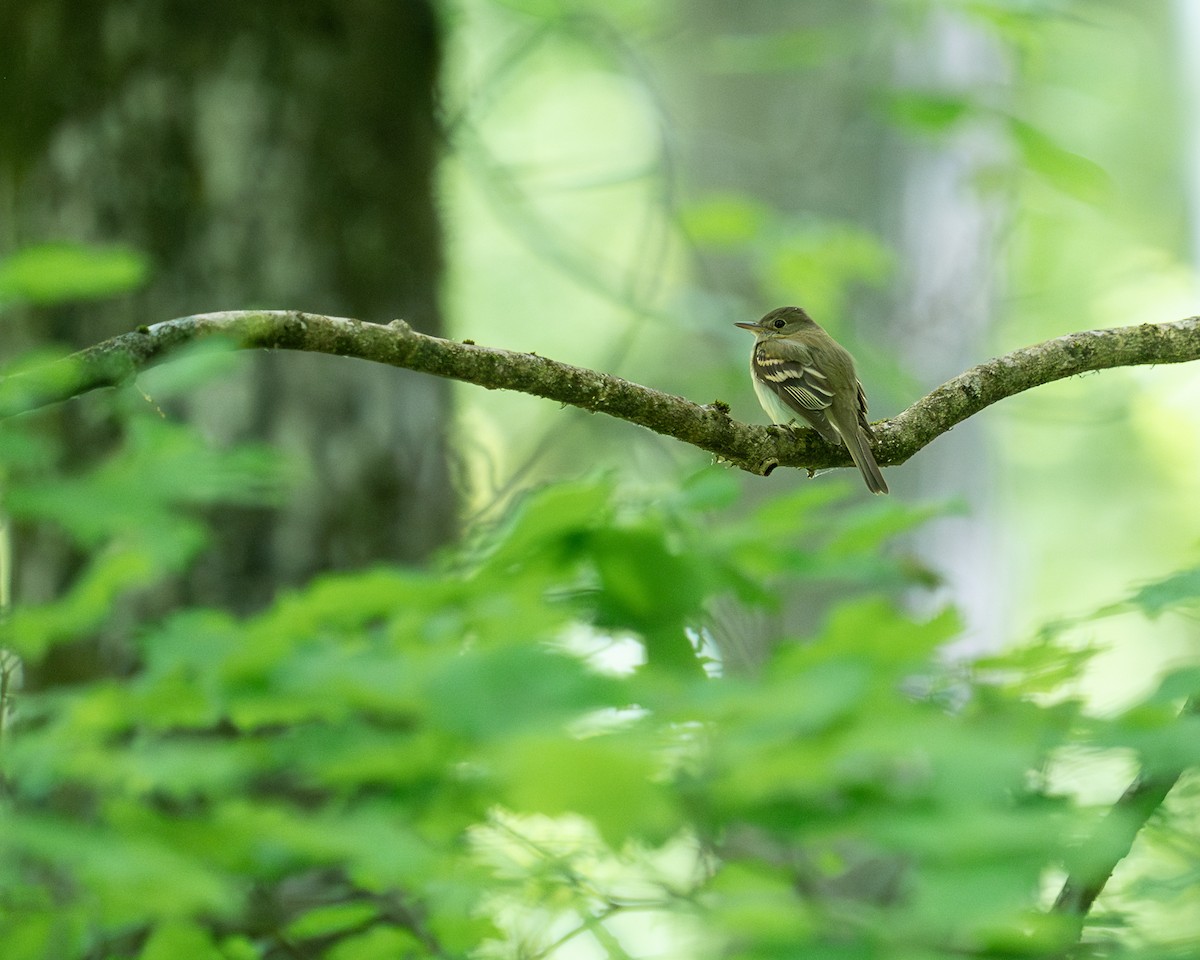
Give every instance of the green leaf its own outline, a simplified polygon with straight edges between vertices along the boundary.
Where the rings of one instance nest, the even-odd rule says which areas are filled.
[[[168,568],[184,561],[203,541],[203,527],[180,507],[218,503],[259,504],[278,502],[282,490],[278,457],[265,447],[240,447],[231,451],[215,450],[190,429],[145,413],[126,421],[125,441],[116,453],[86,473],[44,478],[35,483],[16,484],[7,493],[7,508],[15,517],[55,522],[82,545],[92,547],[114,538],[126,541],[137,538],[148,549],[158,551],[158,561]]]
[[[890,120],[898,126],[922,133],[944,133],[967,118],[979,115],[981,109],[972,101],[964,98],[934,93],[902,92],[890,95],[884,103],[886,113]]]
[[[692,521],[697,513],[727,509],[735,503],[740,495],[741,487],[731,471],[723,467],[706,467],[685,478],[676,495],[670,501],[676,509],[682,511],[688,522]]]
[[[503,781],[506,805],[516,811],[556,815],[576,813],[591,819],[609,844],[617,848],[629,837],[661,842],[682,827],[668,793],[658,781],[658,763],[646,744],[628,735],[578,739],[538,735],[511,740],[494,759]]]
[[[1190,712],[1181,713],[1176,704],[1153,699],[1134,706],[1108,723],[1094,723],[1097,744],[1109,747],[1120,747],[1135,750],[1141,758],[1143,770],[1146,774],[1177,773],[1200,763],[1200,717]]]
[[[1112,193],[1111,179],[1105,170],[1093,161],[1060,146],[1049,136],[1031,124],[1008,116],[1008,123],[1011,134],[1029,168],[1043,177],[1058,190],[1083,202],[1094,205],[1099,204]]]
[[[141,371],[137,377],[137,387],[154,401],[161,401],[190,394],[227,376],[236,369],[244,356],[233,340],[224,340],[218,337],[209,337],[199,342],[188,344],[171,353],[169,362]]]
[[[762,279],[777,300],[787,303],[798,289],[804,291],[805,307],[827,327],[845,314],[845,298],[850,284],[881,285],[894,269],[894,257],[890,249],[879,237],[857,225],[841,221],[805,221],[782,228],[772,242],[761,269]]]
[[[600,581],[600,589],[594,600],[598,625],[605,628],[633,630],[645,640],[649,665],[701,677],[702,671],[685,629],[697,616],[705,593],[705,576],[689,557],[668,547],[662,529],[648,524],[637,528],[607,528],[593,533],[588,542]]]
[[[86,949],[88,920],[81,911],[60,901],[53,904],[34,902],[37,894],[31,885],[4,877],[6,898],[11,898],[4,908],[0,908],[0,942],[3,946],[5,960],[45,960],[49,957],[68,957],[83,956]]]
[[[619,687],[616,681],[592,673],[575,658],[532,646],[512,646],[454,655],[432,670],[424,686],[428,714],[440,730],[474,739],[504,737],[533,729],[555,729],[586,711],[612,705]]]
[[[729,942],[729,955],[763,957],[762,948],[772,946],[791,956],[808,955],[804,946],[814,938],[818,926],[811,906],[800,896],[794,877],[787,871],[761,861],[723,864],[707,886],[706,893],[711,902],[711,919],[715,927]]]
[[[49,244],[23,249],[0,262],[0,304],[17,301],[45,304],[73,300],[103,298],[134,289],[144,283],[148,270],[146,258],[133,250],[115,247],[106,248],[67,244]]]
[[[261,960],[262,954],[251,938],[245,936],[235,935],[222,938],[219,944],[220,953],[222,960]]]
[[[868,556],[879,553],[884,543],[933,519],[951,513],[949,505],[941,504],[914,505],[881,502],[884,498],[869,500],[838,519],[838,527],[828,549],[832,556]]]
[[[1200,601],[1200,566],[1179,571],[1163,579],[1144,585],[1128,598],[1126,602],[1136,607],[1149,618],[1154,619],[1166,612],[1182,606],[1189,606]]]
[[[399,960],[399,958],[418,957],[428,954],[424,945],[410,932],[401,928],[379,926],[355,937],[337,943],[324,956],[329,960]]]
[[[750,243],[760,236],[773,213],[763,204],[747,196],[723,193],[685,207],[681,212],[683,229],[696,244],[717,249],[735,249]]]
[[[221,952],[215,947],[208,932],[195,923],[180,921],[173,921],[160,924],[154,929],[139,955],[139,960],[200,960],[225,960]]]
[[[378,914],[378,909],[373,903],[353,902],[346,902],[317,907],[309,910],[287,926],[287,932],[290,938],[301,940],[324,936],[359,927],[374,920]]]
[[[1094,647],[1072,648],[1055,641],[1056,630],[1043,631],[1033,641],[976,661],[975,666],[978,676],[992,682],[1003,682],[1016,693],[1027,695],[1047,694],[1060,691],[1073,680],[1079,677],[1100,651]]]
[[[419,793],[448,775],[448,770],[458,758],[457,747],[439,732],[421,730],[408,732],[375,729],[372,724],[348,719],[339,723],[311,723],[293,730],[271,752],[279,769],[284,770],[301,783],[351,796],[364,789],[385,789],[397,796]]]
[[[898,614],[886,601],[868,600],[840,606],[831,617],[828,626],[812,646],[788,651],[797,662],[849,655],[859,656],[867,663],[888,667],[893,670],[908,669],[925,662],[942,645],[954,638],[961,627],[957,612],[949,607],[920,624]]]
[[[16,857],[64,871],[92,896],[97,917],[105,923],[126,924],[148,918],[182,918],[197,912],[225,913],[233,907],[239,882],[216,871],[204,858],[186,855],[131,825],[131,829],[111,832],[45,815],[7,816],[5,830],[0,837],[0,857]]]
[[[81,381],[82,367],[79,361],[57,350],[46,348],[22,357],[6,365],[0,380],[0,411],[6,416],[33,410],[45,403],[47,397],[59,399]],[[8,421],[3,424],[3,432],[11,432],[25,426]]]
[[[581,553],[588,532],[602,525],[610,515],[613,484],[608,480],[576,482],[545,487],[530,494],[515,508],[506,523],[506,528],[485,564],[486,569],[508,577],[532,564],[549,564],[560,569]]]
[[[1170,671],[1162,679],[1158,687],[1147,701],[1153,703],[1160,703],[1164,702],[1176,704],[1183,700],[1200,698],[1200,666],[1187,666]]]
[[[163,558],[145,549],[132,547],[120,550],[114,549],[95,558],[61,598],[39,606],[20,606],[0,629],[3,644],[24,657],[38,658],[55,645],[76,640],[97,629],[110,615],[118,597],[132,590],[159,582],[173,569],[159,562]],[[185,554],[199,547],[199,542],[186,543]]]

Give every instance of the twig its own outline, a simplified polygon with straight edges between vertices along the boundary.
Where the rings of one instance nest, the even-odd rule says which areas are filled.
[[[1183,767],[1148,773],[1144,769],[1132,782],[1102,819],[1096,830],[1084,845],[1088,858],[1087,866],[1073,870],[1066,880],[1051,911],[1075,918],[1082,930],[1082,923],[1118,865],[1129,853],[1138,834],[1163,803],[1182,775]],[[1183,715],[1194,714],[1200,709],[1194,699],[1189,699],[1183,710]]]
[[[283,348],[359,358],[498,389],[518,391],[617,417],[704,449],[749,472],[765,476],[778,466],[818,469],[851,465],[843,449],[827,444],[811,430],[789,431],[734,422],[724,401],[701,405],[604,373],[561,363],[530,353],[520,353],[426,336],[399,319],[385,326],[361,321],[289,311],[233,311],[195,315],[160,323],[107,340],[54,363],[0,380],[0,417],[10,416],[128,380],[142,370],[168,359],[180,346],[206,338],[226,338],[240,348]],[[997,401],[1046,383],[1091,371],[1121,366],[1184,362],[1200,359],[1200,316],[1174,322],[1077,333],[1044,342],[986,362],[945,383],[894,418],[876,425],[876,459],[883,465],[901,464],[945,431]]]

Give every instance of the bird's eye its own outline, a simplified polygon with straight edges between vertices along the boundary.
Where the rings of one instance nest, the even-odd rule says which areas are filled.
[[[787,324],[782,318],[778,318],[773,322],[773,326],[777,329],[781,329]]]

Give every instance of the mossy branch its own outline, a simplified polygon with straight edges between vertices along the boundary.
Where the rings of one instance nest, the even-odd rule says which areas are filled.
[[[400,320],[387,325],[290,311],[232,311],[196,315],[167,321],[107,340],[57,362],[0,380],[0,417],[9,416],[131,379],[141,370],[168,359],[183,345],[209,337],[223,337],[243,348],[290,349],[354,357],[472,383],[486,388],[518,391],[617,417],[698,447],[752,473],[766,475],[777,466],[819,469],[851,465],[845,451],[827,444],[810,429],[796,432],[733,421],[727,403],[699,404],[604,373],[557,362],[531,353],[520,353],[423,335]],[[1200,316],[1174,322],[1081,332],[1050,340],[983,363],[945,383],[895,417],[877,424],[876,456],[881,466],[902,464],[939,435],[998,400],[1050,382],[1086,372],[1119,366],[1184,362],[1200,359]]]

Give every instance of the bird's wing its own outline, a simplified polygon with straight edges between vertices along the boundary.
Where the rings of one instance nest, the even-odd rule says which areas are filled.
[[[826,412],[833,402],[833,390],[826,376],[811,363],[808,351],[795,347],[777,349],[775,344],[768,342],[759,345],[753,356],[754,372],[786,405],[833,443],[839,443],[839,436],[829,423]]]
[[[875,435],[869,421],[869,415],[867,399],[864,391],[861,382],[857,382],[857,416],[859,427],[871,441],[875,440]]]
[[[831,405],[833,397],[832,389],[825,375],[802,356],[777,353],[761,347],[753,354],[756,375],[771,386],[788,404],[800,412],[825,410]]]

